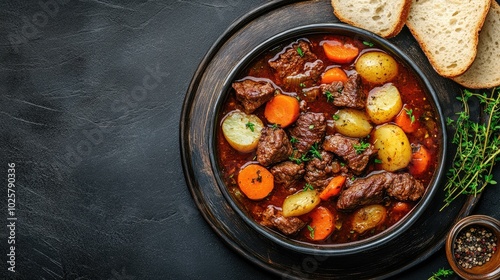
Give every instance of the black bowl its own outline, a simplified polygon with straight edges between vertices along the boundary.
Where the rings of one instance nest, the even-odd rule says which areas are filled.
[[[211,122],[209,143],[211,151],[216,151],[217,117],[225,100],[230,91],[232,82],[254,59],[266,51],[283,42],[309,35],[320,34],[332,34],[349,36],[358,40],[371,42],[378,48],[386,52],[395,58],[406,67],[414,72],[432,105],[438,114],[437,118],[440,126],[441,136],[441,150],[438,156],[438,164],[433,177],[423,196],[411,211],[397,223],[377,235],[358,241],[348,243],[327,245],[310,243],[298,241],[263,226],[254,221],[232,195],[222,179],[215,153],[210,154],[212,170],[221,191],[227,201],[238,215],[234,219],[242,219],[252,228],[264,237],[283,247],[302,253],[315,255],[334,256],[353,254],[381,246],[405,232],[421,215],[432,201],[444,175],[445,157],[447,146],[447,140],[445,122],[435,91],[423,72],[411,58],[389,41],[371,32],[345,24],[337,23],[330,23],[326,24],[314,24],[302,26],[288,30],[273,36],[259,45],[251,52],[241,59],[239,63],[234,66],[224,82],[221,93],[217,100]]]

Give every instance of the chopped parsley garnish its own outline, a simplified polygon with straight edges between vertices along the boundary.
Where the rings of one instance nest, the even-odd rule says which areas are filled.
[[[303,57],[304,55],[303,50],[299,47],[297,47],[296,50],[300,57]]]
[[[306,84],[302,82],[298,85],[303,88],[306,87]]]
[[[314,239],[314,235],[315,229],[309,225],[307,225],[307,229],[309,230],[310,234],[309,234],[312,239]]]
[[[338,120],[341,118],[336,114],[333,115],[333,120],[337,121]]]
[[[375,45],[372,43],[367,41],[363,41],[363,44],[370,47],[373,47]]]
[[[375,157],[374,162],[378,164],[382,163],[382,161],[380,159],[376,158]]]
[[[370,147],[370,144],[368,143],[366,143],[362,141],[358,144],[354,144],[353,147],[355,150],[357,154],[359,154],[363,153],[366,149]]]
[[[300,159],[295,157],[296,152],[295,150],[293,155],[289,157],[289,160],[295,162],[297,164],[301,164],[302,162],[306,162],[310,160],[310,158],[308,158],[306,154],[301,155]]]
[[[314,145],[310,148],[309,152],[312,156],[317,158],[321,160],[322,159],[320,151],[318,149],[318,143],[314,143]]]
[[[255,124],[251,123],[252,122],[248,122],[245,124],[246,128],[250,129],[253,133],[255,129]]]
[[[275,123],[276,124],[274,124],[270,127],[274,130],[280,128],[280,125]]]
[[[314,190],[314,188],[310,183],[306,183],[303,189],[303,191],[312,190]]]
[[[294,144],[298,143],[298,139],[296,137],[292,136],[290,140],[290,143]]]
[[[325,93],[327,100],[327,102],[332,102],[334,101],[334,97],[332,93],[330,91],[326,91]]]
[[[314,129],[315,126],[311,124],[311,126],[310,124],[308,128],[311,130]]]
[[[410,117],[411,123],[414,123],[415,119],[415,116],[413,114],[413,110],[411,109],[406,109],[405,107],[404,111],[405,109],[406,114]]]

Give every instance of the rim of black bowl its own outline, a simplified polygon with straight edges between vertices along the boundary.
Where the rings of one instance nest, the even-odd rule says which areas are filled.
[[[217,99],[212,118],[209,123],[209,148],[213,151],[217,150],[216,143],[217,125],[218,117],[223,103],[226,99],[231,87],[232,82],[256,57],[282,42],[315,34],[333,34],[344,35],[371,42],[378,48],[397,58],[399,62],[414,72],[428,97],[432,99],[432,105],[438,114],[437,118],[441,128],[441,153],[438,157],[438,166],[434,176],[421,199],[405,217],[392,226],[377,235],[358,241],[339,244],[317,244],[298,241],[261,225],[254,221],[238,204],[221,178],[218,161],[215,157],[217,153],[210,153],[211,167],[219,188],[227,201],[233,209],[249,226],[268,239],[286,248],[303,253],[329,256],[353,254],[382,245],[393,239],[413,225],[434,197],[443,176],[445,161],[445,152],[447,148],[447,137],[442,110],[438,105],[438,98],[432,85],[420,69],[404,52],[387,40],[369,31],[341,23],[322,23],[300,26],[284,31],[273,36],[260,44],[252,51],[243,57],[238,64],[232,68],[224,83],[220,94]]]

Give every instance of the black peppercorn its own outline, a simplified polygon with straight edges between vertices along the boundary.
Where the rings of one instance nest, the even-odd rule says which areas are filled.
[[[469,269],[475,266],[480,266],[491,260],[492,254],[495,254],[497,250],[497,237],[487,228],[475,226],[470,226],[461,231],[458,235],[454,243],[453,252],[458,264],[464,268]]]

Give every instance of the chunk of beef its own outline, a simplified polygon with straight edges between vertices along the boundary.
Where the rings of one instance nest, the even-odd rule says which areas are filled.
[[[359,140],[351,138],[346,137],[339,134],[334,134],[336,135],[327,136],[323,144],[323,149],[332,152],[345,160],[348,166],[354,174],[359,174],[363,172],[369,162],[371,156],[377,152],[373,145],[369,143],[364,143],[366,146],[366,148],[362,149],[362,144]]]
[[[379,203],[383,201],[385,187],[392,182],[392,177],[389,172],[384,172],[368,176],[370,177],[355,179],[340,195],[337,202],[337,208],[343,210],[352,210],[365,205]]]
[[[349,187],[341,193],[337,202],[337,207],[342,210],[352,210],[365,205],[382,202],[385,194],[401,201],[410,200],[415,201],[421,198],[425,190],[423,184],[408,173],[399,173],[384,172],[380,173],[377,173],[365,178],[357,179],[351,183]]]
[[[415,201],[421,198],[424,193],[425,189],[422,183],[414,178],[411,174],[407,173],[402,173],[400,174],[394,174],[392,183],[386,188],[388,195],[402,201],[408,200]]]
[[[287,160],[292,153],[293,149],[291,144],[286,133],[284,129],[278,128],[276,129],[268,127],[262,128],[261,135],[257,148],[256,154],[257,160],[261,165],[266,166],[286,160]]]
[[[262,213],[262,219],[260,224],[264,226],[278,229],[281,232],[286,235],[291,235],[297,233],[307,224],[298,217],[284,217],[281,210],[270,204]]]
[[[270,82],[260,81],[256,81],[249,79],[247,79],[242,81],[234,82],[232,86],[236,92],[236,99],[243,105],[245,113],[249,114],[268,101],[274,96],[275,89]]]
[[[341,82],[334,82],[330,84],[322,84],[320,87],[323,94],[331,96],[333,99],[333,104],[338,107],[345,107],[352,108],[361,109],[365,108],[366,100],[366,96],[362,90],[360,90],[359,86],[361,81],[359,76],[356,72],[348,77],[348,81],[344,84]]]
[[[297,139],[297,143],[295,143],[295,147],[300,155],[307,153],[312,146],[316,143],[321,143],[324,137],[326,129],[326,119],[323,113],[319,113],[307,112],[299,116],[294,126],[290,131],[291,136]]]
[[[294,44],[291,47],[287,48],[275,58],[268,62],[271,67],[276,70],[278,77],[283,80],[286,85],[290,81],[295,80],[295,81],[299,80],[304,82],[307,80],[316,81],[320,76],[324,69],[324,63],[320,60],[317,57],[311,50],[311,45],[307,42],[302,40]]]
[[[310,184],[316,188],[321,188],[325,187],[328,183],[332,173],[332,165],[333,155],[325,151],[321,151],[320,156],[321,154],[321,159],[315,157],[306,163],[306,169],[304,177],[305,181]]]
[[[324,64],[322,60],[317,59],[317,60],[310,62],[306,62],[304,65],[303,74],[307,76],[310,80],[315,81],[320,77],[324,70]]]
[[[305,164],[303,163],[298,164],[294,162],[290,161],[285,161],[271,167],[270,170],[274,177],[274,182],[278,184],[282,184],[286,188],[288,188],[294,184],[304,176],[305,172]]]

